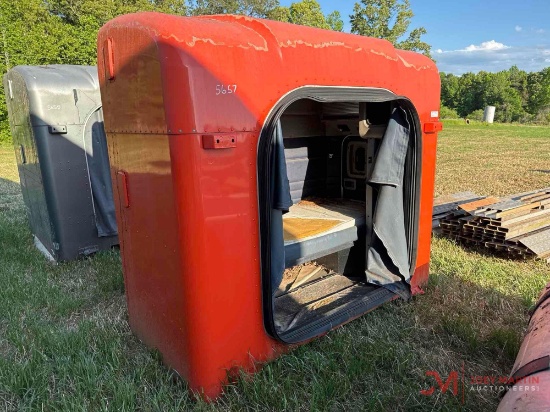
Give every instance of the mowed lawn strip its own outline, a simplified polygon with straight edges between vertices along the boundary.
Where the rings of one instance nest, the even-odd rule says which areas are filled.
[[[468,126],[461,122],[450,121],[444,123],[444,130],[439,136],[435,196],[470,190],[479,195],[501,196],[550,186],[550,127],[494,124],[486,125],[480,123]]]
[[[19,187],[12,145],[2,144],[0,148],[0,324],[0,410],[123,410],[158,411],[205,410],[447,410],[494,410],[498,404],[498,392],[471,390],[470,376],[506,376],[512,367],[528,319],[527,312],[545,283],[550,280],[550,268],[546,263],[531,261],[507,261],[464,248],[447,239],[433,238],[432,244],[431,278],[425,294],[408,303],[400,302],[388,304],[266,365],[251,379],[243,378],[228,386],[224,397],[211,404],[193,400],[187,392],[185,383],[173,377],[161,363],[159,353],[148,349],[133,336],[128,326],[120,259],[117,251],[101,253],[77,262],[51,265],[34,248]],[[449,123],[439,137],[436,195],[471,190],[481,195],[502,195],[550,186],[550,127],[462,125]],[[425,372],[435,369],[444,380],[452,371],[461,371],[464,366],[466,381],[465,403],[450,393],[425,396],[419,392],[435,383]]]

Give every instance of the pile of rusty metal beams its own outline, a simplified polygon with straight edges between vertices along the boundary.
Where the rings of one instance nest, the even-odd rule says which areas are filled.
[[[434,208],[434,225],[441,234],[465,244],[481,247],[514,258],[528,258],[535,257],[546,260],[550,263],[550,188],[517,194],[501,198],[493,197],[478,197],[473,194],[457,194],[458,198],[443,202],[437,198]]]
[[[432,227],[434,230],[440,227],[440,220],[454,213],[459,205],[484,198],[482,197],[468,191],[469,192],[461,192],[436,198],[434,200],[432,218]]]

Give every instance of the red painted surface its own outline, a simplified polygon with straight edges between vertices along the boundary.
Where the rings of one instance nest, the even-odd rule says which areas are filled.
[[[286,348],[266,335],[262,320],[257,181],[257,149],[259,134],[270,111],[286,93],[305,85],[369,87],[385,88],[412,101],[422,124],[439,120],[430,117],[431,112],[439,110],[439,74],[432,60],[415,53],[395,50],[387,41],[270,21],[228,15],[187,18],[151,13],[140,13],[116,18],[100,29],[98,43],[98,65],[112,172],[125,171],[127,189],[115,178],[116,203],[130,322],[133,331],[148,345],[159,349],[166,363],[186,379],[191,389],[210,397],[219,396],[228,373],[238,368],[254,370],[256,364],[273,358]],[[436,144],[437,133],[422,136],[422,178],[417,268],[412,279],[412,293],[419,293],[428,276]],[[217,150],[205,150],[205,135],[235,137],[234,147]],[[104,50],[110,44],[112,55]]]
[[[119,170],[117,173],[117,186],[119,193],[119,199],[120,205],[126,208],[130,206],[129,195],[128,184],[128,180],[126,172]]]
[[[105,61],[106,59],[106,66],[108,76],[108,80],[114,80],[114,52],[112,43],[112,39],[108,38],[107,38],[105,42],[104,50],[104,54],[106,54]]]
[[[202,144],[204,149],[225,149],[229,148],[236,147],[237,143],[237,135],[231,135],[220,134],[216,135],[202,135]]]
[[[423,130],[425,134],[435,133],[443,130],[443,124],[440,122],[425,122]]]
[[[543,291],[537,304],[537,308],[530,319],[529,326],[511,373],[517,383],[509,389],[499,405],[498,412],[505,412],[520,411],[525,412],[550,411],[550,282]]]

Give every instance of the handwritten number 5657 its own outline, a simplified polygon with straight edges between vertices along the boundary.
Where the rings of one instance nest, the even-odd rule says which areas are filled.
[[[220,85],[216,85],[216,96],[230,94],[236,93],[237,88],[236,84],[227,85],[219,84]]]

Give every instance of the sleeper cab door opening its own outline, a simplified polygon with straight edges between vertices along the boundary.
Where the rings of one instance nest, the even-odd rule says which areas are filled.
[[[382,89],[310,87],[298,89],[286,96],[278,103],[267,121],[260,137],[258,162],[264,319],[265,328],[271,336],[286,343],[297,343],[321,334],[396,297],[409,298],[410,292],[409,281],[415,270],[420,182],[420,143],[418,115],[410,101]]]

